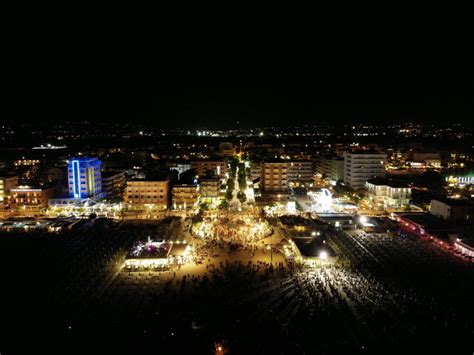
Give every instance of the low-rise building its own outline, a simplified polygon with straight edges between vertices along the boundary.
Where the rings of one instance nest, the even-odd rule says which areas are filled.
[[[219,176],[220,178],[224,178],[227,171],[227,163],[223,160],[196,160],[191,162],[191,168],[195,170],[198,176],[203,176],[207,175],[210,170],[213,175]]]
[[[458,199],[451,199],[447,198],[445,199],[436,199],[431,201],[430,208],[430,213],[435,216],[439,217],[447,221],[456,222],[470,223],[474,223],[474,202],[470,200]]]
[[[411,188],[405,184],[383,178],[374,178],[366,181],[367,194],[370,201],[386,208],[394,208],[407,206],[411,198]]]
[[[18,176],[14,175],[9,175],[5,174],[5,175],[0,176],[0,203],[6,203],[10,194],[11,189],[16,188],[18,185]]]
[[[124,198],[125,202],[132,206],[142,206],[147,205],[162,209],[166,209],[169,202],[169,180],[158,180],[136,179],[127,181],[126,189]]]
[[[220,179],[217,177],[208,177],[206,178],[201,178],[199,184],[199,190],[201,197],[206,198],[216,198],[219,196],[220,184]]]
[[[125,174],[123,171],[107,171],[102,173],[102,190],[108,198],[122,197],[125,185],[126,185]]]
[[[232,142],[223,142],[219,143],[219,151],[221,155],[226,156],[234,156],[236,152],[236,148],[234,146]]]
[[[198,199],[198,186],[194,185],[181,184],[173,186],[172,191],[172,198],[173,208],[178,209],[182,209],[191,208],[197,205]]]
[[[10,190],[11,198],[10,202],[13,208],[22,213],[27,214],[33,213],[34,214],[40,212],[44,208],[48,207],[48,200],[54,197],[55,191],[55,187],[51,185],[46,185],[41,187],[19,186]]]

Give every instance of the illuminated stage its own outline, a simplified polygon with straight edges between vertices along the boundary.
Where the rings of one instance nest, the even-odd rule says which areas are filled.
[[[149,238],[147,242],[142,242],[136,243],[128,254],[125,261],[125,267],[129,269],[138,268],[165,268],[174,265],[181,265],[187,262],[191,251],[191,246],[185,242],[187,241],[154,241]]]

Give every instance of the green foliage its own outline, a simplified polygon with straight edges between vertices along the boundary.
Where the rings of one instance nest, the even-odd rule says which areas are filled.
[[[228,208],[229,204],[227,200],[222,200],[218,207],[220,209]]]
[[[246,197],[245,193],[241,192],[240,191],[237,195],[237,199],[238,198],[241,203],[242,201],[242,203],[246,201]]]

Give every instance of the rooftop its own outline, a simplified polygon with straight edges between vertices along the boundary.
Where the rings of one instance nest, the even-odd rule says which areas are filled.
[[[474,208],[474,201],[466,199],[460,199],[442,198],[437,198],[432,200],[433,201],[438,201],[446,204],[450,206],[473,206]]]
[[[71,157],[69,161],[70,162],[74,160],[76,160],[80,162],[92,162],[99,161],[97,157]]]
[[[117,175],[124,174],[124,172],[122,171],[116,170],[118,171],[112,171],[108,170],[110,171],[105,171],[101,173],[103,179],[104,178],[109,178]]]
[[[371,149],[372,150],[356,149],[354,150],[353,150],[346,152],[350,154],[367,155],[375,155],[377,154],[386,155],[386,153],[379,151]]]
[[[308,239],[306,238],[294,238],[293,241],[297,247],[303,257],[319,257],[321,251],[325,251],[328,256],[332,257],[336,255],[333,249],[326,243],[324,243],[323,239],[319,238]]]
[[[389,179],[381,177],[377,177],[370,179],[366,182],[374,185],[383,186],[388,186],[394,188],[407,188],[408,186],[407,184],[399,181],[396,181]]]
[[[401,213],[397,214],[404,219],[424,227],[426,229],[452,229],[452,225],[440,218],[434,216],[428,213],[407,213],[405,214]]]

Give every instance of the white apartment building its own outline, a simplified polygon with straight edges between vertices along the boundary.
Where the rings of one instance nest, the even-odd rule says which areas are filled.
[[[349,186],[355,189],[360,188],[365,186],[367,180],[379,176],[383,176],[385,173],[385,167],[387,159],[387,155],[384,153],[369,151],[361,151],[357,152],[344,152],[344,183]]]
[[[378,204],[386,208],[391,208],[407,206],[411,197],[411,188],[404,184],[399,183],[382,178],[375,178],[367,181],[366,185],[368,197],[373,203]]]

